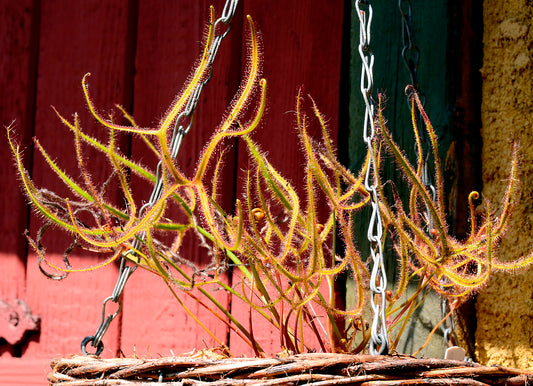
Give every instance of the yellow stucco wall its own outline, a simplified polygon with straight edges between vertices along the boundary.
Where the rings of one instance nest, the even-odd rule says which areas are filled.
[[[508,232],[498,251],[500,260],[515,259],[533,250],[533,3],[528,0],[484,0],[484,55],[482,72],[483,82],[482,107],[482,134],[483,142],[482,161],[484,189],[482,194],[495,204],[501,202],[507,179],[513,140],[518,140],[521,146],[520,179],[520,192]],[[482,363],[507,365],[522,368],[533,368],[533,267],[514,275],[495,274],[486,289],[479,294],[476,306],[477,315],[476,352],[478,361]]]

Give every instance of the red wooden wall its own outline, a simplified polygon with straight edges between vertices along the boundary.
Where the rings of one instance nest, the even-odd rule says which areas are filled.
[[[78,111],[85,131],[98,133],[83,103],[80,82],[85,73],[92,72],[89,82],[94,101],[103,111],[110,112],[116,102],[126,107],[141,125],[154,125],[165,111],[187,77],[198,57],[211,3],[220,16],[224,0],[148,0],[78,1],[1,0],[0,6],[0,121],[5,127],[13,121],[18,143],[23,144],[25,161],[37,185],[62,191],[59,183],[34,152],[31,136],[39,138],[50,154],[75,176],[73,139],[66,128],[59,123],[50,106],[55,106],[66,118]],[[268,106],[264,121],[254,137],[269,154],[273,163],[296,182],[303,178],[293,114],[296,92],[301,85],[314,98],[335,134],[338,122],[343,1],[241,0],[229,35],[223,42],[214,66],[214,75],[202,96],[195,117],[195,126],[187,138],[180,159],[181,166],[191,164],[220,119],[238,86],[245,57],[247,37],[246,14],[251,14],[261,33],[263,53],[263,75],[268,81]],[[48,279],[39,272],[35,255],[27,250],[23,230],[28,229],[34,235],[39,225],[37,216],[29,215],[25,200],[20,192],[5,134],[2,134],[0,180],[2,195],[0,202],[0,300],[23,299],[41,320],[40,331],[15,348],[0,339],[0,384],[44,384],[49,359],[80,352],[80,339],[94,333],[100,321],[102,301],[112,293],[118,270],[116,265],[88,273],[71,274],[66,280],[57,282]],[[130,355],[147,356],[178,354],[213,344],[212,340],[182,311],[158,277],[137,270],[126,286],[121,317],[114,322],[105,337],[104,356]],[[60,260],[65,241],[47,237],[49,256]],[[72,266],[90,266],[99,261],[95,256],[71,257]],[[225,177],[228,199],[237,176],[231,175],[232,167]],[[97,175],[103,168],[97,159],[90,158],[92,171]],[[249,353],[232,338],[230,344],[235,353]],[[276,351],[277,342],[273,342],[271,351]],[[197,256],[196,250],[189,250],[191,256]]]

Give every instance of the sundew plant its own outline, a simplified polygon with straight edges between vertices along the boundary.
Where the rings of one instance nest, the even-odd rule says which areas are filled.
[[[383,238],[391,238],[399,263],[399,279],[387,296],[386,317],[393,351],[411,315],[427,292],[433,290],[450,301],[453,310],[464,299],[484,286],[491,272],[497,270],[514,271],[531,264],[533,257],[527,256],[512,262],[502,262],[497,259],[495,249],[505,230],[516,193],[517,150],[515,146],[504,202],[497,212],[485,201],[484,218],[479,219],[473,201],[480,196],[476,191],[469,194],[471,230],[467,240],[459,241],[449,234],[445,218],[444,193],[436,134],[415,92],[411,106],[423,116],[424,128],[413,127],[418,152],[422,151],[418,129],[424,129],[430,139],[437,190],[434,198],[422,181],[422,164],[409,161],[387,131],[381,103],[376,118],[376,141],[360,173],[352,173],[339,162],[324,117],[312,99],[300,94],[296,96],[295,122],[305,159],[304,189],[298,190],[280,173],[252,137],[262,118],[267,97],[267,80],[260,78],[260,54],[255,25],[249,16],[249,50],[247,66],[240,89],[224,117],[199,155],[194,172],[187,176],[172,153],[173,133],[197,86],[209,76],[208,48],[214,33],[213,10],[203,52],[189,80],[155,128],[141,128],[123,108],[117,107],[129,124],[121,125],[98,111],[89,94],[89,74],[83,77],[82,87],[87,105],[93,117],[109,133],[107,142],[86,134],[77,115],[70,119],[56,112],[59,119],[75,138],[75,152],[81,178],[70,177],[36,139],[35,145],[52,171],[65,183],[71,193],[63,197],[35,184],[23,166],[22,153],[9,127],[8,135],[23,189],[34,209],[45,221],[44,228],[28,239],[38,256],[41,269],[52,278],[65,277],[50,273],[46,265],[62,273],[100,268],[122,258],[160,276],[183,307],[183,297],[191,297],[246,342],[257,356],[268,355],[255,338],[253,320],[264,319],[279,333],[279,349],[294,353],[316,350],[335,352],[365,352],[370,336],[365,310],[369,296],[369,260],[357,248],[353,234],[354,214],[369,203],[369,195],[364,187],[364,171],[372,153],[379,168],[375,176],[385,232]],[[232,211],[223,211],[217,186],[225,155],[224,144],[235,137],[244,144],[250,160],[243,189]],[[49,226],[72,235],[75,247],[99,253],[106,258],[98,267],[82,268],[58,265],[47,259],[41,240],[42,234]],[[117,147],[117,136],[130,134],[158,158],[162,165],[157,170],[125,155]],[[409,199],[402,202],[391,181],[381,180],[380,166],[386,154],[392,157],[410,190]],[[355,305],[352,310],[337,307],[335,282],[339,275],[348,275],[355,281]],[[112,171],[105,182],[99,183],[88,172],[84,155],[89,147],[107,159]],[[213,285],[243,302],[249,307],[249,316],[239,321],[212,294]],[[180,252],[184,238],[192,234],[200,248],[207,248],[212,261],[199,267]],[[151,186],[160,183],[160,194],[148,205],[143,205],[129,177],[132,173]],[[117,205],[105,187],[111,184],[119,186],[125,205]],[[307,133],[311,124],[321,127],[321,138],[313,138]],[[229,285],[224,272],[232,268],[239,282]],[[402,296],[410,282],[416,283],[416,292],[406,298]],[[221,346],[224,341],[197,320]],[[392,187],[392,200],[385,190]]]

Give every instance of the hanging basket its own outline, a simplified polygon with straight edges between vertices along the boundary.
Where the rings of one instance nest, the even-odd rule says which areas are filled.
[[[406,385],[533,385],[533,371],[522,370],[498,366],[484,366],[475,363],[440,359],[419,359],[407,356],[382,356],[311,353],[279,358],[238,358],[214,359],[183,357],[173,357],[153,359],[130,359],[126,358],[102,359],[91,356],[75,356],[71,358],[54,359],[51,363],[52,371],[47,377],[51,385],[71,386],[100,385],[214,385],[218,386],[227,385],[359,385],[363,386]]]

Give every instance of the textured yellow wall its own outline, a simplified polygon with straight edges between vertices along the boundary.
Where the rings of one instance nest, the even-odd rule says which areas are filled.
[[[509,229],[498,253],[501,260],[515,259],[533,250],[533,22],[533,3],[529,0],[484,0],[484,61],[482,71],[483,83],[482,106],[482,126],[483,148],[482,155],[484,196],[495,204],[501,202],[508,173],[512,141],[517,140],[521,143],[520,182],[521,189]],[[507,365],[522,368],[533,368],[533,267],[514,275],[497,274],[493,276],[488,287],[479,296],[476,306],[478,326],[476,336],[477,359],[482,363]]]

